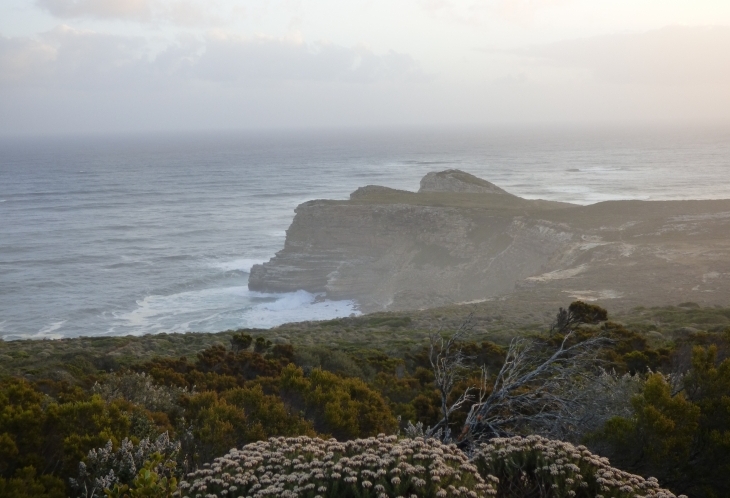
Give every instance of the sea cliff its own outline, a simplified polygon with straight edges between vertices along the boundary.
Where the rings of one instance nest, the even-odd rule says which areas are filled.
[[[486,181],[456,169],[426,174],[417,193],[374,186],[359,188],[345,201],[317,200],[298,205],[283,248],[269,262],[252,267],[249,284],[251,290],[283,292],[301,289],[325,294],[328,299],[354,299],[363,311],[427,308],[455,303],[507,298],[529,293],[533,299],[611,301],[614,307],[625,303],[649,305],[690,300],[706,304],[725,304],[730,294],[724,280],[730,272],[730,200],[704,201],[614,201],[585,206],[546,201],[521,199]]]

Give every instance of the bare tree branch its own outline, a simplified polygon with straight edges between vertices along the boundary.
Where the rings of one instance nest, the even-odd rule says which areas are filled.
[[[468,361],[472,358],[464,354],[460,346],[461,340],[473,330],[472,313],[462,323],[451,337],[445,338],[440,331],[430,335],[429,359],[434,375],[434,382],[439,392],[441,400],[441,420],[427,431],[431,436],[440,430],[444,440],[450,439],[449,421],[451,414],[473,401],[472,388],[467,388],[454,403],[449,404],[449,398],[456,384],[462,377]]]
[[[518,338],[512,340],[504,363],[496,377],[489,395],[485,396],[487,389],[487,378],[483,375],[479,401],[471,406],[461,439],[476,443],[483,439],[535,432],[550,437],[570,430],[571,426],[579,423],[580,405],[579,387],[589,382],[596,374],[600,362],[598,355],[601,348],[610,341],[601,335],[577,341],[574,330],[568,330],[557,348],[549,340]]]

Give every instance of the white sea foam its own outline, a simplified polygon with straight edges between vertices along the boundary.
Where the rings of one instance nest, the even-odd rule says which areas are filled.
[[[33,334],[6,334],[1,337],[5,340],[28,339],[59,339],[64,337],[64,334],[56,332],[68,321],[66,320],[59,321],[50,323]],[[1,326],[6,322],[2,322],[0,325],[0,332],[4,332],[4,327]]]
[[[219,261],[207,263],[207,266],[225,271],[237,271],[249,273],[253,265],[263,263],[267,261],[262,259],[254,259],[243,258],[230,261]]]
[[[236,286],[183,292],[167,296],[153,295],[138,301],[135,309],[128,312],[115,314],[115,324],[107,333],[112,334],[127,333],[137,335],[149,333],[198,331],[203,332],[212,332],[234,328],[271,328],[288,322],[331,319],[359,313],[353,301],[338,301],[322,300],[321,296],[301,290],[296,292],[276,294],[249,291],[246,286]]]

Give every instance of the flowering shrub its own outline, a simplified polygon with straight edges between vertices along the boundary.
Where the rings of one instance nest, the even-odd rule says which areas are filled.
[[[84,461],[79,464],[79,477],[69,479],[71,489],[74,497],[93,498],[103,497],[105,489],[113,488],[117,484],[130,484],[138,476],[138,471],[151,462],[155,465],[147,469],[158,474],[171,474],[175,466],[175,460],[180,449],[180,443],[169,438],[168,434],[164,433],[154,441],[145,438],[136,445],[126,437],[115,451],[111,440],[102,448],[91,450]]]
[[[610,467],[608,459],[593,454],[584,447],[536,436],[492,439],[488,444],[483,444],[474,457],[473,462],[482,475],[495,475],[499,481],[497,496],[506,498],[530,496],[549,497],[610,498],[677,498],[672,492],[660,488],[656,478],[647,479]],[[687,498],[682,494],[678,498]]]
[[[394,436],[380,436],[376,438],[360,439],[344,442],[305,437],[289,438],[275,438],[245,446],[240,451],[235,449],[209,466],[188,475],[188,480],[180,482],[178,496],[193,498],[238,497],[326,498],[449,497],[481,498],[495,494],[496,477],[482,478],[466,455],[453,445],[446,445],[435,439],[398,439]]]

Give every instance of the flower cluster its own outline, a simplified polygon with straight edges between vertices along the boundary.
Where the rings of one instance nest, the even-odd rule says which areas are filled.
[[[506,490],[515,496],[521,496],[520,491],[539,488],[544,492],[539,496],[553,496],[611,498],[687,498],[683,495],[677,497],[669,491],[661,488],[655,478],[648,479],[619,470],[610,466],[608,459],[592,454],[586,447],[535,436],[524,437],[500,438],[490,440],[489,444],[483,444],[472,460],[482,474],[492,474],[499,477],[499,494],[507,496]]]
[[[287,438],[275,438],[247,445],[215,460],[213,464],[188,475],[188,480],[180,482],[178,496],[193,498],[283,497],[288,498],[362,497],[383,498],[449,497],[482,498],[496,494],[496,478],[488,475],[485,481],[465,454],[453,445],[446,445],[435,439],[399,439],[395,436],[380,435],[376,438],[360,439],[344,442],[305,437]]]

